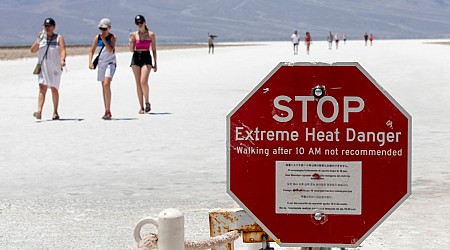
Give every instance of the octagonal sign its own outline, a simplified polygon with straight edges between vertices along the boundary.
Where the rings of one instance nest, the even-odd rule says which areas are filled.
[[[314,64],[308,63],[280,63],[227,117],[227,142],[228,178],[227,191],[266,232],[282,246],[329,246],[356,247],[411,194],[411,116],[357,63]]]

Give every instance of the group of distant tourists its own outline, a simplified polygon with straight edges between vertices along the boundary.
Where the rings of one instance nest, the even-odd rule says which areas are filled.
[[[370,46],[372,46],[373,41],[373,37],[372,32],[369,36],[367,33],[367,31],[364,35],[365,45],[366,47],[368,43],[368,39],[370,42]]]
[[[297,55],[298,53],[298,46],[301,40],[297,30],[295,30],[293,34],[291,36],[291,40],[293,44],[294,48],[294,55]],[[306,51],[309,55],[310,47],[312,40],[310,33],[311,32],[306,32],[305,35],[304,39],[306,47]]]
[[[34,118],[41,120],[42,116],[42,112],[45,100],[47,89],[51,88],[53,103],[53,111],[52,120],[59,120],[60,118],[58,111],[59,97],[59,87],[61,80],[62,71],[66,64],[66,49],[64,37],[60,34],[55,33],[56,21],[52,18],[46,18],[43,23],[44,29],[38,33],[36,41],[31,45],[31,52],[34,53],[38,52],[38,64],[34,72],[38,76],[39,90],[37,111],[33,113]],[[134,74],[137,90],[138,101],[140,108],[138,114],[144,114],[151,111],[151,105],[149,101],[149,76],[152,69],[155,73],[157,69],[156,39],[154,33],[148,29],[146,22],[145,17],[141,15],[137,15],[134,20],[138,30],[130,33],[129,39],[129,48],[132,53],[130,66]],[[111,21],[107,18],[102,18],[98,24],[99,34],[94,36],[89,56],[89,62],[88,67],[92,70],[97,69],[97,79],[102,85],[103,97],[105,112],[102,119],[107,120],[111,120],[112,116],[111,111],[111,83],[116,70],[117,63],[115,52],[117,37],[110,32],[111,28]]]
[[[338,49],[340,38],[341,38],[338,33],[333,34],[330,30],[327,36],[328,48],[328,49],[332,49],[332,45],[334,41],[335,43],[335,48]],[[298,54],[298,46],[301,40],[300,35],[299,35],[297,30],[295,30],[291,36],[291,41],[293,45],[294,56]],[[306,32],[305,35],[304,40],[306,47],[306,52],[309,56],[310,52],[310,46],[312,42],[312,40],[310,32]],[[372,34],[368,35],[367,32],[363,35],[366,47],[369,40],[372,47],[373,38],[374,39]],[[347,36],[345,32],[342,36],[342,41],[343,39],[344,44],[346,44],[347,38]]]

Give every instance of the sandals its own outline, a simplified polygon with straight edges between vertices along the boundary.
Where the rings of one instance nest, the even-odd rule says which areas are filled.
[[[145,112],[147,113],[151,111],[151,104],[150,103],[146,103],[145,106]]]
[[[41,120],[42,116],[42,113],[38,111],[39,112],[34,112],[33,115],[36,119]],[[58,113],[54,113],[52,117],[52,120],[59,120],[60,118],[59,114]]]
[[[58,114],[59,113],[54,113],[52,117],[52,120],[59,120],[60,118]]]
[[[36,119],[40,120],[41,118],[41,112],[34,112],[33,115]]]
[[[151,111],[151,104],[149,103],[145,103],[145,110],[142,106],[141,109],[140,107],[139,114],[143,114],[147,113]]]

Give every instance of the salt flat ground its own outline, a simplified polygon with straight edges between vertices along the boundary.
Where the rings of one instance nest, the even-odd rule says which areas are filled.
[[[42,121],[38,123],[32,116],[37,104],[37,78],[31,74],[37,59],[24,59],[0,62],[0,249],[134,249],[135,245],[132,234],[135,223],[144,216],[155,216],[165,208],[174,207],[180,209],[186,216],[186,238],[196,240],[207,238],[209,234],[207,214],[208,209],[237,207],[235,203],[226,193],[226,115],[281,61],[339,62],[358,62],[413,116],[413,164],[411,197],[363,242],[359,249],[444,249],[450,247],[450,146],[450,59],[450,46],[425,43],[421,40],[375,41],[374,46],[366,46],[360,41],[350,41],[336,49],[328,50],[325,42],[314,42],[309,57],[301,45],[299,55],[294,56],[289,42],[268,42],[255,46],[218,48],[215,55],[208,55],[206,49],[194,49],[161,51],[158,56],[159,71],[150,76],[152,112],[146,115],[139,115],[132,72],[129,67],[130,53],[118,53],[118,69],[113,82],[112,121],[104,121],[100,119],[103,114],[101,88],[96,79],[96,72],[87,69],[88,56],[72,56],[67,59],[68,71],[64,73],[61,86],[60,121],[51,121],[51,97],[48,93]],[[246,249],[242,243],[237,242],[237,249]]]

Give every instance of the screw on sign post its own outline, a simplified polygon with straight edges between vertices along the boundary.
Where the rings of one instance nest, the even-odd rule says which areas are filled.
[[[308,63],[280,63],[227,117],[227,141],[228,179],[227,192],[281,246],[322,246],[356,247],[400,205],[411,194],[411,116],[357,63],[314,64]]]

